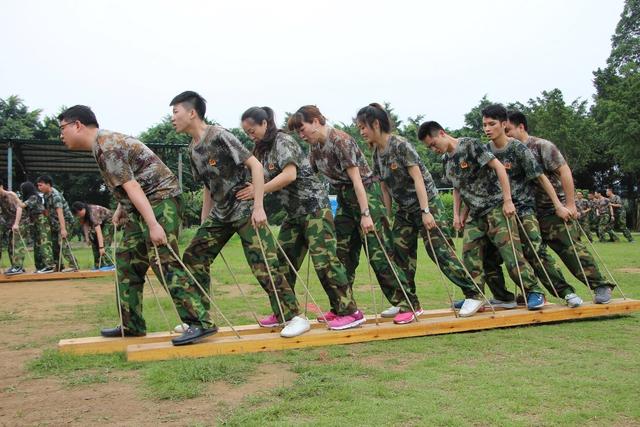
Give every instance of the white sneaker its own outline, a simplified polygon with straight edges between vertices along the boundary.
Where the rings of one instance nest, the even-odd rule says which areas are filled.
[[[581,306],[583,304],[583,300],[577,295],[575,293],[571,293],[567,295],[564,298],[569,308],[573,308]]]
[[[395,306],[393,306],[381,312],[381,317],[388,318],[393,318],[400,313],[400,308]]]
[[[471,316],[477,312],[483,305],[483,301],[481,300],[472,299],[466,298],[459,312],[459,317],[467,317]]]
[[[181,323],[183,324],[176,325],[174,328],[174,332],[182,334],[183,333],[189,328],[189,325],[185,323]]]
[[[287,323],[280,333],[281,337],[289,338],[298,336],[310,330],[310,324],[309,320],[301,316],[295,316],[289,321]]]

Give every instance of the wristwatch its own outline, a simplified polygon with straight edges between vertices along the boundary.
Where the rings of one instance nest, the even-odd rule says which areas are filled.
[[[361,216],[366,217],[370,217],[370,211],[368,208],[366,209],[362,212],[361,211]]]
[[[425,214],[429,214],[430,212],[428,205],[427,207],[426,207],[423,209],[421,209],[421,213]]]

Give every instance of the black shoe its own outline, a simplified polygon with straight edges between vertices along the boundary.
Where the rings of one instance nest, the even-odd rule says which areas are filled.
[[[121,328],[120,326],[117,326],[113,328],[105,328],[101,330],[101,336],[106,337],[122,337]],[[134,337],[145,336],[147,333],[139,333],[128,330],[125,329],[124,334],[125,337]]]
[[[183,333],[178,337],[172,339],[172,345],[177,346],[184,345],[194,343],[208,336],[213,335],[218,332],[218,327],[214,325],[212,328],[204,329],[200,327],[196,326],[191,326]]]
[[[9,276],[16,275],[25,273],[25,270],[21,267],[17,267],[13,266],[3,272],[7,276]]]

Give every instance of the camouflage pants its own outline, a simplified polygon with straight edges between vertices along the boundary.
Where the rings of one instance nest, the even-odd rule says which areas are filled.
[[[111,255],[108,251],[112,241],[113,233],[113,228],[111,224],[107,223],[101,226],[101,229],[103,237],[103,243],[108,255],[101,258],[99,250],[99,245],[95,229],[91,229],[89,233],[89,240],[91,244],[92,251],[94,260],[94,268],[98,268],[102,266],[112,265],[111,259]]]
[[[607,235],[611,241],[619,241],[619,239],[615,233],[613,229],[613,224],[611,216],[608,212],[599,216],[599,222],[598,226],[600,241],[606,241]]]
[[[487,214],[479,218],[473,218],[466,223],[464,231],[463,246],[463,260],[465,265],[478,285],[483,286],[486,280],[484,267],[486,259],[495,262],[488,251],[491,244],[505,263],[510,277],[519,287],[523,286],[526,292],[544,293],[537,283],[534,271],[524,256],[515,218],[507,218],[502,211],[502,207],[500,204]],[[500,289],[492,289],[496,298],[509,301],[514,299],[514,295],[507,291],[503,281]],[[511,230],[511,238],[509,231],[509,225]]]
[[[302,217],[294,218],[287,217],[282,224],[278,239],[284,251],[296,270],[298,272],[308,251],[317,275],[329,299],[332,312],[339,315],[346,315],[354,313],[357,309],[351,286],[347,279],[346,270],[338,258],[334,223],[331,209],[326,208]],[[296,275],[282,253],[278,250],[278,257],[281,270],[293,290],[297,279]]]
[[[584,231],[589,241],[593,242],[593,239],[591,231],[591,220],[588,214],[586,215],[581,215],[579,219],[579,223]]]
[[[207,327],[212,325],[209,314],[203,305],[201,292],[192,283],[179,280],[179,275],[186,276],[179,263],[173,256],[166,245],[158,247],[162,273],[158,267],[154,246],[150,240],[148,227],[139,213],[135,212],[130,214],[124,227],[122,241],[118,243],[116,254],[116,267],[124,329],[139,333],[146,333],[146,325],[143,315],[143,289],[148,268],[152,267],[157,278],[162,278],[167,286],[172,299],[183,322],[192,325]],[[178,255],[178,241],[180,222],[182,211],[182,198],[178,197],[163,200],[153,206],[153,212],[166,234],[169,244]]]
[[[28,232],[28,224],[24,223],[20,223],[18,232],[15,232],[9,227],[8,240],[8,252],[10,261],[12,266],[22,268],[24,267],[24,259],[28,250],[25,239]]]
[[[543,241],[547,243],[559,256],[563,262],[574,276],[579,280],[589,286],[593,289],[601,285],[614,286],[603,277],[598,268],[593,257],[582,242],[580,232],[575,223],[568,221],[566,229],[563,220],[555,215],[549,215],[538,218]],[[577,259],[571,243],[572,238],[578,255]],[[581,270],[584,269],[588,283],[585,283],[584,277]],[[568,229],[571,237],[571,240],[566,230]]]
[[[282,323],[281,308],[286,321],[299,314],[299,309],[295,295],[285,276],[280,272],[275,242],[272,235],[263,227],[258,230],[259,236],[262,241],[267,260],[267,264],[263,258],[258,236],[249,219],[247,218],[231,223],[208,217],[198,229],[184,254],[183,259],[187,266],[206,291],[210,291],[210,266],[225,245],[236,232],[240,237],[246,259],[254,275],[269,298],[272,311]],[[271,282],[267,265],[272,274],[274,283]],[[209,309],[209,303],[205,300],[205,307]],[[278,298],[282,304],[279,309]]]
[[[524,256],[533,269],[536,276],[550,294],[562,298],[569,294],[574,293],[575,289],[567,282],[562,273],[556,264],[554,258],[547,252],[545,247],[542,246],[543,242],[538,221],[534,214],[525,214],[520,217],[520,221],[523,225],[518,224],[518,229]],[[502,262],[500,255],[492,246],[485,253],[485,273],[487,277],[487,284],[494,294],[505,288],[504,278],[500,265]],[[547,275],[551,281],[547,280]],[[538,257],[542,263],[541,266]]]
[[[7,231],[8,231],[6,226],[4,223],[0,223],[0,263],[2,259],[2,255],[3,247],[5,244],[6,237]]]
[[[51,241],[51,235],[49,222],[45,215],[38,215],[32,218],[33,227],[32,230],[32,235],[34,247],[34,257],[35,265],[37,270],[47,267],[55,267],[56,265],[53,255],[52,246],[47,243]]]
[[[590,216],[589,222],[590,226],[590,229],[594,231],[599,239],[602,240],[603,238],[600,233],[599,224],[599,216],[594,213],[594,214]]]
[[[389,223],[382,200],[380,187],[378,183],[373,183],[366,189],[370,214],[376,230],[384,248],[380,244],[373,232],[367,233],[366,238],[370,259],[370,264],[385,296],[392,305],[399,307],[401,311],[411,311],[411,306],[416,310],[420,309],[420,304],[414,291],[408,287],[407,279],[404,272],[396,266],[393,260],[394,253],[392,236]],[[338,207],[335,219],[338,257],[346,268],[349,283],[353,285],[356,269],[358,265],[363,244],[363,233],[360,225],[361,213],[354,190],[351,186],[338,189],[337,195]],[[383,249],[391,259],[401,284],[399,284],[394,275],[392,269],[384,254]],[[410,307],[400,285],[404,288],[411,303]]]
[[[68,235],[67,242],[62,242],[60,234],[60,227],[58,223],[50,223],[51,234],[50,235],[51,239],[49,243],[52,248],[55,264],[61,270],[65,268],[65,259],[69,266],[74,267],[77,265],[69,246],[67,243],[69,238],[71,238],[71,234]],[[71,229],[71,223],[67,224],[69,234]],[[60,255],[62,250],[62,256]]]
[[[395,260],[399,268],[403,270],[407,278],[407,287],[415,294],[415,280],[417,258],[418,234],[422,237],[428,256],[438,265],[443,273],[454,283],[461,288],[466,298],[479,299],[479,293],[473,281],[467,276],[462,265],[457,256],[450,248],[454,248],[451,230],[446,221],[443,203],[437,196],[429,200],[429,208],[442,234],[435,228],[429,232],[423,225],[421,211],[409,213],[403,210],[398,210],[395,216],[393,227],[393,236],[395,255]],[[442,237],[443,233],[447,240]]]
[[[622,207],[614,210],[614,229],[619,229],[623,234],[626,239],[631,242],[633,238],[627,226],[627,220],[626,211],[624,207]]]

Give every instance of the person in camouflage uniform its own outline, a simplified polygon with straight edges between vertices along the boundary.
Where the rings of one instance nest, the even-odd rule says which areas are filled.
[[[73,222],[73,218],[67,202],[63,196],[57,189],[53,187],[53,179],[47,175],[39,176],[36,183],[40,192],[43,193],[45,202],[45,213],[48,217],[50,224],[52,238],[51,243],[55,260],[59,264],[57,268],[61,271],[76,271],[78,268],[77,263],[72,253],[67,239],[69,236],[67,226],[71,226]],[[64,267],[63,257],[70,266],[67,270]]]
[[[588,239],[591,243],[593,241],[592,237],[590,224],[591,220],[591,210],[592,212],[591,204],[589,200],[584,198],[583,194],[580,190],[576,194],[576,206],[579,216],[578,220]]]
[[[311,145],[309,159],[314,172],[321,172],[337,193],[338,207],[335,220],[338,256],[346,268],[349,282],[353,286],[356,269],[359,263],[362,246],[365,242],[369,252],[369,261],[385,297],[393,306],[380,314],[385,317],[393,317],[395,323],[402,324],[412,322],[422,311],[417,295],[409,286],[404,272],[396,266],[393,260],[393,243],[389,222],[386,216],[379,183],[373,175],[358,145],[351,136],[326,124],[326,120],[317,107],[309,105],[301,107],[289,118],[288,125],[289,130],[298,132],[299,136]]]
[[[454,228],[459,229],[464,226],[463,261],[479,287],[483,286],[486,278],[483,265],[484,253],[490,243],[494,245],[505,263],[510,276],[514,282],[522,287],[527,295],[527,308],[532,309],[541,308],[544,304],[544,294],[537,282],[534,271],[524,256],[516,221],[513,217],[516,212],[511,196],[509,179],[505,168],[479,140],[472,138],[454,138],[446,133],[439,123],[431,121],[422,124],[419,129],[418,136],[429,148],[443,156],[444,175],[454,188]],[[483,301],[476,300],[467,309],[477,310]],[[469,209],[460,214],[460,204],[461,198]],[[510,294],[502,284],[503,288],[494,296]],[[514,301],[512,296],[504,301]]]
[[[599,232],[598,225],[599,219],[597,207],[597,192],[591,193],[591,191],[588,195],[588,200],[590,209],[589,222],[590,229],[595,231],[597,237],[601,240],[600,230]]]
[[[272,314],[260,321],[260,326],[269,327],[285,324],[280,334],[284,337],[293,337],[310,330],[310,323],[301,313],[294,293],[279,265],[274,238],[265,227],[267,220],[263,205],[263,194],[264,178],[262,165],[242,144],[232,133],[217,125],[210,126],[203,120],[206,109],[205,100],[195,92],[187,91],[176,96],[170,103],[173,108],[172,122],[177,132],[189,134],[192,138],[189,150],[192,175],[204,185],[203,204],[201,215],[202,223],[185,252],[184,261],[208,292],[210,285],[209,273],[211,264],[232,236],[237,233],[240,237],[247,261],[254,275],[270,300]],[[237,192],[246,187],[250,181],[253,185],[253,200],[239,200]]]
[[[600,193],[596,193],[597,198],[596,201],[596,209],[598,213],[598,232],[600,236],[600,242],[607,242],[606,237],[609,237],[609,242],[615,242],[620,240],[614,231],[614,223],[613,208],[609,199],[605,197]]]
[[[92,111],[87,106],[73,106],[59,115],[62,142],[71,150],[91,150],[105,183],[119,203],[112,221],[116,227],[124,222],[122,240],[118,245],[116,255],[116,274],[123,330],[120,326],[101,330],[102,335],[109,337],[146,335],[146,324],[142,312],[143,287],[148,268],[152,267],[156,275],[166,285],[182,321],[191,325],[181,336],[171,340],[174,345],[188,344],[215,333],[217,330],[202,302],[203,295],[192,282],[175,279],[188,276],[169,249],[168,244],[178,254],[178,238],[183,207],[182,197],[177,178],[163,162],[143,143],[132,137],[98,128],[98,123]],[[157,263],[156,252],[160,259]]]
[[[358,309],[353,296],[353,292],[344,267],[337,256],[335,229],[326,189],[312,170],[309,161],[295,139],[283,131],[277,129],[272,110],[268,107],[253,107],[244,112],[241,119],[243,129],[255,143],[254,155],[262,162],[265,178],[264,193],[274,193],[282,206],[286,206],[287,214],[281,225],[278,239],[284,253],[278,252],[280,267],[292,288],[296,281],[296,273],[300,268],[308,251],[321,284],[329,298],[331,310],[318,316],[318,321],[327,322],[330,329],[349,329],[365,322],[364,315]],[[253,184],[248,185],[237,193],[240,200],[252,200],[254,191]],[[291,261],[293,268],[286,259]]]
[[[48,244],[51,240],[51,233],[48,219],[44,213],[45,210],[43,198],[39,195],[34,184],[28,181],[21,184],[20,189],[24,200],[23,207],[24,205],[23,214],[28,218],[31,225],[32,239],[34,247],[34,260],[38,274],[51,273],[55,271],[55,263],[53,255],[52,246]]]
[[[624,205],[620,196],[615,194],[612,189],[606,189],[607,197],[609,198],[611,206],[613,210],[614,228],[618,228],[629,242],[633,242],[634,240],[627,226],[627,220],[626,211]]]
[[[552,256],[545,250],[541,248],[542,240],[539,224],[535,214],[535,184],[540,185],[553,202],[556,215],[566,220],[570,218],[570,213],[562,204],[558,198],[552,185],[535,159],[531,151],[520,141],[508,138],[505,133],[507,118],[507,111],[502,105],[494,104],[483,109],[483,128],[490,141],[487,146],[492,153],[504,166],[508,174],[513,200],[518,218],[518,228],[523,247],[524,256],[532,267],[538,279],[552,295],[563,298],[570,307],[579,307],[583,301],[575,292],[574,288],[567,282]],[[491,244],[484,255],[485,272],[490,289],[504,289],[504,278],[499,265],[501,261],[499,254]]]
[[[563,262],[575,277],[594,290],[595,296],[594,303],[606,303],[610,302],[613,285],[603,277],[592,256],[585,246],[581,239],[581,234],[575,222],[578,216],[574,198],[574,190],[572,173],[559,149],[552,142],[528,135],[526,116],[519,112],[510,112],[508,116],[507,135],[524,142],[531,151],[547,177],[553,186],[560,200],[570,212],[572,218],[566,222],[555,214],[555,207],[552,201],[540,185],[536,185],[536,212],[543,240],[558,254]]]
[[[3,215],[8,232],[7,237],[8,253],[11,267],[4,271],[4,275],[10,275],[21,274],[25,272],[23,264],[27,249],[23,237],[26,234],[28,217],[23,214],[23,204],[15,193],[4,189],[4,183],[0,181],[0,209],[3,213]]]
[[[455,253],[451,230],[446,220],[444,206],[438,196],[438,191],[431,175],[420,158],[415,148],[407,139],[391,133],[391,123],[387,113],[381,105],[374,103],[360,109],[356,117],[356,123],[364,140],[373,147],[373,173],[382,179],[382,190],[388,213],[391,214],[391,199],[398,205],[393,224],[394,259],[407,278],[407,285],[411,293],[415,293],[415,278],[417,263],[418,235],[422,239],[428,255],[451,281],[461,288],[466,298],[478,300],[482,298],[474,282],[468,277]]]
[[[86,242],[91,245],[94,259],[94,269],[111,270],[116,267],[111,264],[111,259],[107,252],[107,249],[111,243],[113,234],[112,221],[113,212],[111,210],[99,205],[89,204],[77,201],[73,203],[71,210],[74,215],[78,218],[83,230]]]

